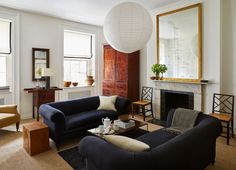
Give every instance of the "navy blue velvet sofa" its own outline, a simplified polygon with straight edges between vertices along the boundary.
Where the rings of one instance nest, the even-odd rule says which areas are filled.
[[[62,141],[68,138],[79,135],[86,130],[92,128],[96,127],[100,124],[102,124],[101,119],[105,117],[108,117],[113,120],[118,118],[119,115],[124,114],[128,114],[128,108],[130,103],[129,100],[122,97],[117,97],[116,104],[115,102],[115,107],[117,111],[103,110],[96,110],[99,106],[100,102],[99,100],[99,96],[94,96],[85,98],[73,100],[63,101],[51,103],[41,105],[39,109],[39,113],[43,118],[44,123],[49,126],[49,131],[50,137],[55,143],[58,148]]]
[[[86,164],[87,170],[158,170],[203,170],[209,163],[214,163],[215,159],[216,138],[220,135],[222,128],[221,123],[216,119],[204,114],[200,113],[195,124],[194,128],[182,134],[177,136],[172,133],[168,132],[163,129],[160,129],[156,131],[145,134],[137,138],[137,140],[147,143],[151,149],[143,152],[131,152],[123,150],[97,137],[92,136],[88,136],[82,139],[79,145],[80,154],[86,159]],[[171,110],[167,119],[167,128],[171,125],[174,110]]]

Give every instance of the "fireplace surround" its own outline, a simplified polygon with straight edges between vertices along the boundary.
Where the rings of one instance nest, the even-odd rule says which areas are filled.
[[[195,110],[201,111],[203,110],[205,106],[203,105],[204,101],[203,100],[205,92],[205,87],[207,83],[201,83],[195,82],[197,83],[189,82],[180,82],[161,80],[153,80],[151,85],[154,89],[154,97],[153,104],[154,108],[155,118],[160,120],[161,118],[161,100],[162,102],[161,95],[161,90],[177,91],[185,94],[189,94],[191,93],[193,94],[192,98],[193,102],[193,107],[190,108],[193,108]]]

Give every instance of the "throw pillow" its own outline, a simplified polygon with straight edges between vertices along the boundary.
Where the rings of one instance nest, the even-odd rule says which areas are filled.
[[[109,142],[114,145],[122,149],[132,152],[140,152],[150,149],[150,146],[145,143],[142,142],[134,139],[123,136],[115,135],[104,135],[104,139],[108,142]]]
[[[110,97],[106,96],[99,96],[100,104],[97,110],[111,110],[116,111],[115,105],[117,96],[108,96]]]

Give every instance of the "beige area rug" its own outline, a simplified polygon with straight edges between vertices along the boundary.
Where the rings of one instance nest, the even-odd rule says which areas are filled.
[[[0,130],[0,170],[52,170],[56,169],[67,170],[71,170],[72,168],[58,155],[53,142],[50,142],[51,150],[42,153],[31,157],[26,152],[22,147],[23,143],[22,134],[22,126],[20,126],[20,131],[18,132],[15,131],[15,126],[10,126]],[[220,137],[217,141],[217,151],[216,161],[214,165],[209,165],[205,170],[236,170],[236,138],[230,140],[230,146],[227,146],[225,139]],[[79,139],[74,139],[69,141],[71,142],[66,143],[62,146],[62,150],[78,145]],[[149,131],[152,131],[161,128],[160,126],[149,124]],[[24,120],[23,124],[26,122]]]
[[[34,156],[31,156],[23,149],[22,126],[20,127],[20,131],[16,133],[14,125],[3,129],[0,129],[0,170],[52,170],[56,169],[61,170],[72,170],[72,168],[58,155],[54,145],[51,141],[50,143],[51,149],[47,151]]]

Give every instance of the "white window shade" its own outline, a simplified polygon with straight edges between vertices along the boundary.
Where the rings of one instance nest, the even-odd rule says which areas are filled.
[[[70,57],[87,58],[91,58],[92,56],[92,36],[88,34],[83,34],[78,32],[66,31],[64,33],[64,56],[66,57]]]
[[[10,54],[11,52],[11,22],[7,21],[0,20],[0,54]]]

